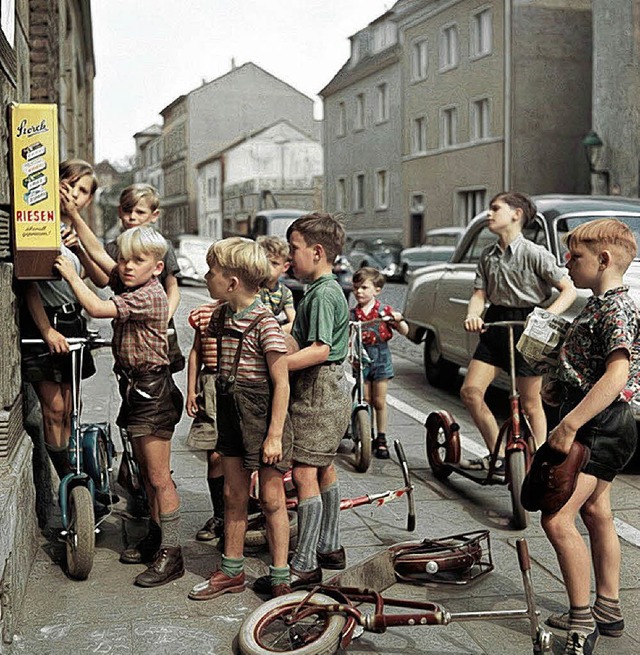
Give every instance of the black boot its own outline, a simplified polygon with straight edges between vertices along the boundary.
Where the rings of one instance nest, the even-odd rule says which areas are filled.
[[[143,572],[138,575],[135,580],[136,585],[144,587],[155,587],[163,585],[184,575],[185,570],[181,547],[166,547],[159,550],[152,564]]]
[[[154,521],[150,520],[147,535],[133,547],[129,547],[120,553],[120,562],[127,564],[135,564],[151,562],[160,548],[162,539],[161,528]]]

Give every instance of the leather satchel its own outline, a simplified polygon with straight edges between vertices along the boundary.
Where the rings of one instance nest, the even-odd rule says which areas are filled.
[[[540,511],[545,514],[553,514],[560,510],[568,501],[575,489],[578,475],[584,468],[590,459],[590,448],[574,440],[568,455],[553,449],[547,442],[536,451],[529,470],[524,479],[521,494],[521,501],[524,508],[529,511]]]

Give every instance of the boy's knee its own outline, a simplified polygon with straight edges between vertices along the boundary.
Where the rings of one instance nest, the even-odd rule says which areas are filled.
[[[522,409],[525,414],[530,415],[540,412],[544,411],[541,398],[539,395],[531,398],[521,396],[520,400]]]
[[[580,513],[583,521],[587,529],[613,522],[613,515],[610,507],[604,507],[598,504],[592,503],[586,503],[581,509]]]
[[[480,405],[484,402],[484,392],[480,388],[472,386],[463,386],[460,391],[460,397],[462,402],[467,408]]]

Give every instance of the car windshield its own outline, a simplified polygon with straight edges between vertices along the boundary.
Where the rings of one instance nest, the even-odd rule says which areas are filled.
[[[424,244],[422,245],[429,246],[451,246],[455,247],[459,239],[460,235],[456,233],[454,234],[436,234],[432,235],[428,234],[425,237]]]
[[[270,226],[270,235],[278,237],[285,239],[287,230],[289,226],[294,221],[296,217],[286,216],[276,216],[271,219]]]
[[[640,214],[619,214],[607,212],[607,215],[580,215],[559,217],[556,221],[556,227],[560,257],[561,262],[565,262],[568,251],[566,244],[566,238],[568,233],[579,225],[586,222],[598,219],[607,218],[615,218],[627,224],[633,232],[637,242],[640,244]],[[640,252],[635,259],[636,261],[640,260]]]

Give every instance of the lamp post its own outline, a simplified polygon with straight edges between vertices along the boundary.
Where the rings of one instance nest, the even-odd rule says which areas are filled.
[[[596,174],[600,176],[605,180],[606,190],[606,195],[610,195],[610,172],[606,169],[597,169],[595,166],[595,162],[604,144],[598,134],[593,129],[583,138],[582,143],[585,149],[585,153],[589,167],[590,177],[590,190],[592,192],[591,175]]]

